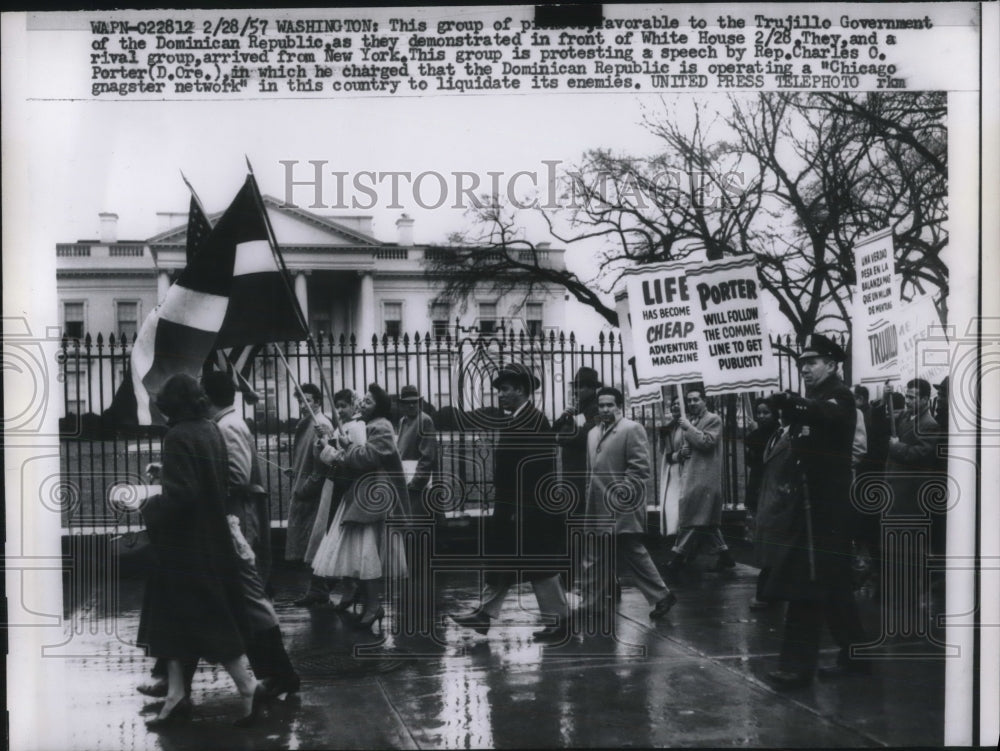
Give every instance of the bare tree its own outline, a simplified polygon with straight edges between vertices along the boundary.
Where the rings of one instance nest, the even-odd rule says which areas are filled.
[[[661,150],[648,157],[615,154],[606,149],[591,149],[567,176],[562,210],[541,212],[551,235],[565,244],[586,241],[602,243],[598,280],[582,280],[570,271],[548,268],[534,246],[519,235],[517,213],[494,203],[477,214],[479,232],[452,256],[442,253],[431,265],[446,276],[449,299],[461,299],[485,281],[498,291],[514,291],[534,282],[559,284],[615,325],[618,318],[598,294],[613,287],[626,266],[683,258],[698,252],[711,259],[752,252],[758,261],[761,281],[797,334],[819,328],[850,329],[849,288],[854,283],[853,246],[860,237],[888,226],[892,228],[904,300],[931,289],[943,310],[949,277],[939,254],[947,243],[947,161],[944,96],[935,93],[853,94],[762,93],[752,97],[729,97],[724,108],[695,104],[688,118],[675,117],[668,102],[662,112],[647,112],[643,124],[660,139]]]

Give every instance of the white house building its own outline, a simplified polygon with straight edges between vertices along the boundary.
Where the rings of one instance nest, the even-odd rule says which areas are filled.
[[[264,202],[296,296],[314,337],[354,337],[359,350],[370,348],[372,337],[437,336],[464,330],[491,333],[502,327],[504,331],[536,336],[565,330],[567,302],[563,288],[553,285],[525,300],[523,295],[498,296],[485,288],[472,296],[464,310],[437,300],[442,281],[427,272],[423,263],[428,254],[447,250],[441,246],[417,245],[413,242],[413,220],[404,214],[396,221],[397,236],[392,243],[373,236],[370,216],[321,215],[264,196]],[[117,343],[124,333],[130,342],[145,316],[155,307],[186,263],[187,213],[161,212],[161,231],[144,241],[117,239],[117,214],[102,213],[100,239],[57,244],[57,289],[64,335],[70,340],[101,334],[105,344],[113,333]],[[110,397],[94,384],[96,378],[84,379],[67,372],[67,410],[79,414],[98,411],[108,405]],[[547,262],[564,269],[564,250],[544,248]],[[120,381],[125,362],[120,362],[111,381]]]

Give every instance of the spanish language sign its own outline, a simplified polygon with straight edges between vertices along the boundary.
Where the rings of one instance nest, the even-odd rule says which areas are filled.
[[[899,374],[897,324],[899,305],[898,296],[899,284],[895,273],[894,252],[891,230],[886,229],[857,241],[854,251],[855,256],[856,286],[853,297],[853,310],[852,363],[854,381],[858,383],[878,383],[897,378]]]
[[[699,363],[698,325],[700,319],[695,310],[695,301],[690,292],[686,275],[687,264],[668,262],[628,269],[624,274],[628,297],[635,364],[639,385],[668,385],[701,380],[701,367]]]
[[[900,306],[897,333],[899,344],[899,379],[904,386],[910,379],[921,378],[937,385],[950,373],[949,342],[933,299],[930,295],[921,295],[910,302]]]
[[[698,342],[703,384],[708,394],[719,394],[778,388],[778,367],[771,345],[759,297],[760,289],[755,261],[752,254],[740,257],[710,262],[687,269],[687,278],[694,309],[700,321]]]

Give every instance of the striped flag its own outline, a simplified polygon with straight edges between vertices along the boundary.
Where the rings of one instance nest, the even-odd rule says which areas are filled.
[[[188,182],[188,186],[192,191],[190,202],[186,235],[186,262],[190,263],[212,232],[212,226],[201,204]]]
[[[138,425],[164,423],[152,399],[169,377],[182,372],[198,377],[213,350],[304,338],[307,334],[297,305],[281,269],[283,265],[269,239],[270,235],[263,203],[253,177],[248,175],[246,183],[206,238],[193,246],[189,240],[189,261],[161,303],[143,322],[132,351],[132,384]],[[209,224],[194,199],[191,208]]]

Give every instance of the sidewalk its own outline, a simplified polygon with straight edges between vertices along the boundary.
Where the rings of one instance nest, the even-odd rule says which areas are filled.
[[[258,727],[243,731],[230,726],[240,711],[232,683],[220,667],[202,664],[194,683],[195,718],[192,722],[156,735],[144,728],[158,706],[134,691],[152,665],[131,643],[137,630],[142,582],[124,579],[115,593],[97,592],[68,605],[67,642],[48,665],[60,676],[67,700],[58,720],[67,726],[67,749],[166,749],[409,748],[694,746],[841,747],[940,745],[943,737],[943,657],[899,657],[915,649],[901,640],[879,650],[889,659],[878,660],[871,677],[853,677],[785,693],[773,691],[762,676],[775,667],[782,629],[782,607],[756,613],[748,610],[757,570],[741,563],[732,573],[689,573],[674,587],[680,601],[663,624],[651,625],[645,600],[627,581],[617,619],[618,641],[575,640],[567,645],[540,647],[530,637],[539,624],[530,585],[509,599],[501,621],[485,638],[441,618],[477,605],[476,575],[448,572],[436,579],[435,613],[440,647],[351,630],[351,616],[296,608],[291,602],[299,593],[298,574],[280,568],[275,572],[276,601],[288,650],[304,681],[300,695],[273,704]],[[874,634],[879,621],[877,603],[862,601],[865,623]],[[827,648],[822,659],[831,662],[836,650]]]

